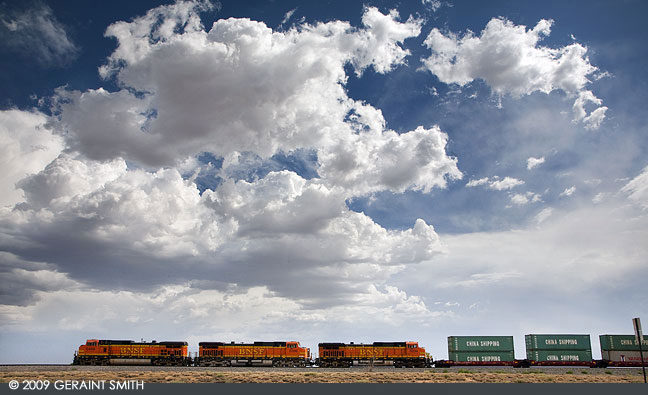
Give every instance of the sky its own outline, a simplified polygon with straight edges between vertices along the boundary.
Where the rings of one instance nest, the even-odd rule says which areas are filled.
[[[632,317],[648,318],[648,102],[647,3],[642,1],[318,1],[102,1],[2,1],[0,24],[0,363],[68,363],[85,339],[184,340],[195,353],[199,341],[256,341],[297,340],[315,352],[319,342],[417,341],[436,359],[447,359],[447,336],[472,335],[514,335],[516,358],[524,358],[525,333],[590,333],[594,357],[600,358],[598,335],[632,333]]]

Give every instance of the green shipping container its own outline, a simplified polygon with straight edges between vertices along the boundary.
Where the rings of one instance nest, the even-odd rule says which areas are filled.
[[[463,352],[467,351],[488,352],[494,351],[505,352],[514,351],[513,336],[450,336],[448,339],[448,352]]]
[[[616,351],[639,351],[639,345],[636,340],[634,335],[600,335],[599,338],[600,340],[601,350]],[[648,338],[644,337],[644,342],[643,340],[642,347],[644,352],[648,351]]]
[[[592,355],[591,351],[587,350],[527,350],[527,359],[534,361],[547,362],[587,362],[592,360]]]
[[[449,360],[457,362],[495,362],[514,361],[514,351],[500,352],[494,351],[496,352],[449,352]]]
[[[526,351],[533,350],[587,350],[591,351],[590,335],[558,334],[532,334],[525,336],[526,346]]]

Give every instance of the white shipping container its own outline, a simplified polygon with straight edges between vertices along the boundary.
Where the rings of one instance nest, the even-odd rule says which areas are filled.
[[[628,362],[641,363],[640,352],[638,351],[607,351],[603,350],[602,353],[602,358],[610,361],[619,362]],[[648,352],[644,351],[643,353],[644,361],[648,363]]]

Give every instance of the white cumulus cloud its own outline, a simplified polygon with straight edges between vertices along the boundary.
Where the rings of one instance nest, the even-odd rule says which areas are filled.
[[[488,184],[490,178],[486,177],[484,178],[483,178],[475,180],[470,180],[466,185],[466,187],[474,187],[482,185]]]
[[[579,94],[573,105],[574,117],[574,121],[583,121],[587,129],[598,129],[604,118],[608,107],[602,106],[602,100],[598,98],[589,90],[582,90]],[[585,107],[588,102],[597,107],[588,115]]]
[[[352,136],[339,142],[328,150],[320,150],[319,158],[321,163],[319,174],[331,184],[342,187],[357,196],[380,190],[390,190],[400,192],[410,189],[428,192],[434,187],[442,187],[446,185],[446,178],[459,179],[463,176],[458,169],[456,158],[448,157],[445,152],[448,136],[437,127],[427,129],[420,127],[415,130],[400,135],[392,131],[375,134],[364,133]]]
[[[411,187],[426,190],[433,185],[441,185],[442,171],[458,176],[454,161],[439,152],[447,138],[438,128],[422,131],[418,129],[402,136],[384,129],[385,122],[379,110],[347,97],[344,87],[346,80],[345,65],[351,63],[358,75],[370,66],[380,73],[385,73],[402,64],[409,52],[400,46],[404,40],[419,34],[421,21],[410,19],[399,23],[399,14],[393,11],[386,15],[371,7],[365,8],[362,20],[363,28],[355,28],[346,22],[335,21],[313,25],[304,24],[284,32],[274,32],[262,22],[233,18],[216,21],[207,32],[200,24],[198,12],[206,6],[202,3],[181,2],[170,6],[159,7],[130,22],[118,22],[107,28],[107,35],[117,38],[118,46],[101,71],[105,77],[115,76],[124,90],[113,92],[99,89],[82,92],[59,90],[58,129],[65,130],[69,146],[93,159],[104,160],[120,157],[152,167],[176,164],[188,157],[205,151],[224,157],[241,152],[253,152],[264,159],[280,151],[287,152],[301,148],[315,148],[327,171],[345,165],[345,155],[365,154],[371,156],[385,153],[385,171],[397,171],[402,165],[388,162],[403,158],[399,150],[414,149],[424,171],[413,170],[408,179],[400,181],[376,175],[371,178],[380,185],[362,188],[365,191],[394,184],[399,189]],[[361,145],[356,153],[346,152],[355,144]]]
[[[297,9],[298,8],[294,8],[285,13],[284,18],[283,18],[281,23],[282,25],[288,22],[296,11]]]
[[[576,187],[574,186],[567,188],[560,194],[561,197],[566,196],[570,196],[576,191]]]
[[[530,170],[539,166],[545,162],[545,156],[538,158],[533,157],[529,157],[527,160],[527,169]]]
[[[44,167],[59,155],[63,148],[63,139],[46,128],[47,117],[40,113],[15,110],[0,111],[0,169],[0,206],[12,206],[23,200],[23,191],[15,186],[25,176],[40,172]]]
[[[271,172],[263,178],[253,181],[226,179],[217,188],[200,193],[193,181],[184,179],[174,167],[151,172],[140,169],[129,169],[122,158],[100,163],[67,153],[60,155],[40,172],[22,179],[18,185],[24,192],[24,201],[13,209],[0,212],[0,249],[22,259],[34,259],[47,264],[46,269],[64,273],[71,279],[96,288],[148,290],[164,284],[195,281],[198,288],[226,288],[228,283],[248,287],[264,286],[280,295],[309,303],[344,304],[350,300],[348,295],[361,295],[373,284],[383,284],[407,265],[429,260],[443,250],[433,227],[418,219],[410,230],[388,231],[363,214],[350,211],[345,205],[346,191],[340,188],[329,188],[318,179],[307,180],[290,171]],[[175,273],[171,280],[167,274],[170,269]]]
[[[386,15],[371,7],[364,8],[361,30],[339,21],[295,27],[286,32],[274,32],[263,23],[244,19],[217,20],[208,32],[200,24],[197,13],[207,6],[202,3],[183,2],[170,6],[161,6],[130,22],[118,22],[108,28],[107,35],[116,37],[119,45],[101,71],[105,77],[114,75],[125,89],[111,93],[101,88],[84,92],[58,90],[57,127],[65,132],[68,145],[92,159],[107,160],[122,158],[152,167],[177,164],[190,156],[206,151],[225,158],[225,167],[245,151],[267,158],[276,153],[306,148],[317,152],[321,182],[331,187],[342,187],[350,194],[365,194],[385,189],[400,192],[411,189],[429,192],[431,188],[445,185],[447,179],[461,178],[455,159],[445,154],[447,135],[437,127],[423,128],[400,134],[385,128],[385,121],[380,110],[347,97],[344,87],[346,80],[345,65],[351,63],[358,75],[369,66],[382,74],[403,63],[408,52],[399,45],[406,39],[419,34],[421,22],[412,18],[400,23],[398,12],[392,11]]]
[[[531,202],[533,203],[537,202],[541,202],[542,200],[540,195],[532,192],[528,192],[525,194],[515,194],[511,196],[511,202],[519,206],[525,205]]]
[[[574,106],[574,120],[583,122],[588,129],[597,129],[603,121],[607,107],[602,106],[601,101],[584,87],[591,81],[587,78],[598,70],[595,66],[591,65],[586,55],[588,49],[579,43],[575,43],[556,49],[538,45],[543,37],[549,35],[553,20],[540,20],[531,30],[503,18],[492,18],[478,37],[469,31],[461,37],[454,33],[443,34],[438,28],[434,28],[425,40],[425,44],[432,52],[430,57],[423,59],[424,67],[445,83],[463,86],[477,79],[482,79],[499,95],[509,94],[518,97],[536,92],[550,93],[555,90],[561,90],[573,97],[577,97]],[[591,103],[597,107],[588,115],[584,108],[584,101]]]
[[[491,181],[489,186],[490,188],[498,191],[503,190],[511,189],[517,186],[522,185],[526,182],[510,177],[505,177],[504,179]]]
[[[498,176],[495,176],[492,178],[487,177],[475,180],[470,180],[466,185],[466,187],[474,187],[483,185],[487,185],[490,189],[499,191],[511,189],[517,186],[525,184],[525,182],[511,177],[506,177],[502,179]]]

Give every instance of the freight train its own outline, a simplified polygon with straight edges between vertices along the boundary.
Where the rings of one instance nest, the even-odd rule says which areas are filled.
[[[624,367],[641,367],[639,345],[633,335],[601,335],[600,340],[603,359],[593,361],[589,335],[541,335],[534,334],[525,336],[527,358],[522,360],[514,359],[513,336],[448,336],[448,360],[433,360],[417,342],[375,342],[371,344],[341,343],[319,343],[319,356],[315,360],[311,356],[310,349],[303,347],[296,341],[257,342],[251,343],[199,342],[199,352],[192,358],[187,351],[187,342],[178,341],[150,342],[136,342],[129,340],[89,340],[75,352],[73,364],[86,365],[164,365],[187,366],[246,366],[297,367],[316,366],[324,368],[332,367],[373,366],[383,365],[399,368],[469,366],[507,366],[520,367],[543,366]],[[648,366],[648,341],[643,341],[643,345],[645,366]]]

